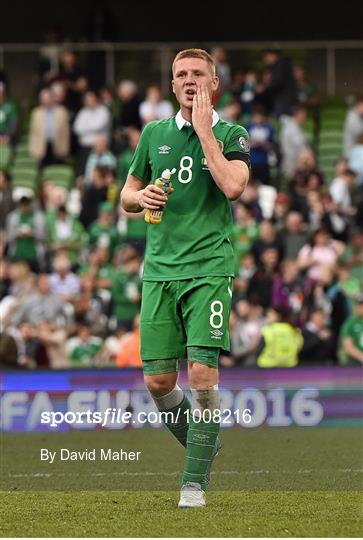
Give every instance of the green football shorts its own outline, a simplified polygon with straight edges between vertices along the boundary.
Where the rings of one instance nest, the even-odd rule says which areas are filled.
[[[198,347],[229,350],[230,345],[229,332],[229,322],[232,294],[232,277],[213,277],[193,278],[185,280],[158,282],[143,281],[140,328],[141,340],[141,357],[143,362],[144,374],[160,374],[178,370],[178,360],[187,358],[193,360],[193,348]],[[207,353],[205,362],[198,357],[198,361],[205,363],[211,367],[218,367],[218,353],[213,361]]]

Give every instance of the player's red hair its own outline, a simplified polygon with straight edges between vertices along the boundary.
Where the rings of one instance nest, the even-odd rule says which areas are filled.
[[[172,68],[173,74],[175,69],[175,64],[178,60],[186,58],[198,58],[206,61],[208,64],[212,72],[212,75],[215,76],[216,74],[216,70],[214,61],[210,54],[206,51],[202,49],[195,48],[186,49],[178,52],[173,61]]]

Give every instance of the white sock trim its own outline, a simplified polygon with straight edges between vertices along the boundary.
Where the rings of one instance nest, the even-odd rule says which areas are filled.
[[[218,384],[205,390],[200,390],[192,389],[192,411],[198,411],[202,412],[207,409],[211,411],[215,410],[220,408],[220,396],[218,390]]]
[[[184,393],[182,389],[177,385],[171,390],[171,391],[163,396],[152,396],[155,403],[159,411],[167,411],[176,407],[181,403],[184,397]]]

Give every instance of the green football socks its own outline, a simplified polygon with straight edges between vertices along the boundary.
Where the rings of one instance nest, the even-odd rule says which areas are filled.
[[[186,453],[182,482],[182,486],[188,482],[199,483],[202,489],[206,490],[207,473],[210,468],[215,453],[216,441],[219,433],[220,423],[220,419],[218,415],[214,416],[212,411],[219,410],[219,397],[218,390],[214,387],[207,390],[192,390],[193,402],[192,413],[190,416]]]
[[[185,448],[187,445],[188,423],[191,407],[189,400],[181,388],[177,385],[171,392],[164,396],[158,397],[153,397],[154,400],[159,410],[166,413],[163,419],[165,425],[168,429]]]

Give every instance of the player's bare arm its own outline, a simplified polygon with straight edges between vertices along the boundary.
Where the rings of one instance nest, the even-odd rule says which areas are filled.
[[[214,180],[218,186],[229,199],[235,200],[242,194],[247,184],[249,177],[249,170],[247,165],[243,161],[237,160],[228,161],[222,153],[214,136],[212,129],[212,106],[209,94],[206,86],[199,85],[193,99],[192,118],[192,123],[201,143],[208,166]]]
[[[125,211],[133,213],[141,212],[145,209],[158,210],[160,207],[165,205],[168,199],[167,195],[159,188],[153,184],[150,184],[145,187],[145,182],[134,176],[129,174],[120,196],[121,200],[121,206]]]

